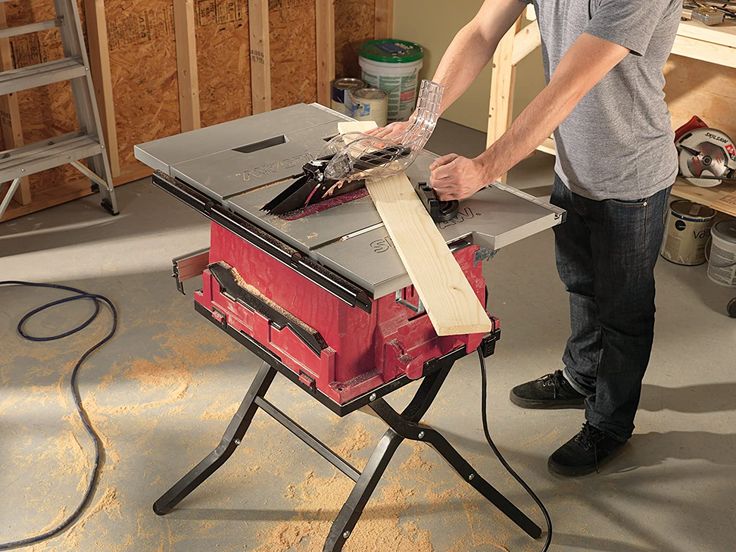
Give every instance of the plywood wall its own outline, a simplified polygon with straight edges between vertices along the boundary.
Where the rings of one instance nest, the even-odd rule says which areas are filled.
[[[109,82],[111,86],[114,121],[111,130],[117,139],[120,172],[116,184],[140,177],[147,170],[134,159],[133,145],[181,132],[174,3],[186,0],[104,0],[104,15],[108,47],[99,56],[109,58]],[[194,0],[194,35],[201,125],[207,126],[252,114],[249,0]],[[297,103],[317,101],[317,0],[268,0],[272,109]],[[75,112],[68,82],[19,93],[20,117],[26,144],[77,129]],[[357,52],[361,42],[374,37],[376,0],[334,0],[337,75],[358,75]],[[34,205],[24,207],[12,206],[6,219],[89,193],[89,182],[68,166],[31,176]],[[11,38],[13,61],[18,68],[63,57],[59,32],[54,30]],[[54,18],[53,0],[17,0],[5,3],[8,27]],[[82,0],[77,1],[84,18]],[[0,122],[8,114],[0,112]]]
[[[195,5],[195,17],[201,120],[203,127],[246,116],[252,113],[250,86],[250,64],[249,55],[250,45],[248,21],[248,0],[199,0]]]
[[[336,52],[336,76],[360,77],[361,73],[358,63],[358,56],[361,45],[366,40],[374,38],[375,18],[375,0],[338,0],[335,4],[335,30]]]
[[[316,17],[315,2],[311,0],[269,0],[269,16],[272,94],[272,108],[278,108],[302,102],[314,102],[317,98],[316,46]]]

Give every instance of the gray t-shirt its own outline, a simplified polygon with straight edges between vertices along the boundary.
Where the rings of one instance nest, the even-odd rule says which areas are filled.
[[[556,132],[557,158],[556,171],[571,191],[594,200],[614,199],[627,200],[643,199],[673,184],[678,171],[677,153],[673,142],[674,136],[663,90],[665,82],[663,70],[673,45],[682,10],[682,0],[522,0],[535,6],[541,33],[545,73],[548,80],[569,48],[582,33],[587,33],[625,47],[632,52],[587,94]]]

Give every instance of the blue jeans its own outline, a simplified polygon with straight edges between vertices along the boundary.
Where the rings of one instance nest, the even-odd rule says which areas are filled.
[[[551,203],[567,210],[567,222],[555,228],[557,266],[559,274],[569,293],[571,318],[571,333],[563,357],[565,377],[576,390],[586,396],[586,419],[591,425],[625,442],[634,430],[634,418],[639,404],[642,380],[649,361],[654,336],[655,300],[654,266],[657,260],[664,232],[664,219],[668,204],[669,188],[647,198],[633,202],[614,200],[594,201],[573,193],[556,177]]]

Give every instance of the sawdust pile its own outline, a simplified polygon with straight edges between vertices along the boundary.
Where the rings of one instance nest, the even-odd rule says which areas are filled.
[[[123,518],[117,489],[112,486],[108,486],[97,500],[83,513],[81,517],[69,530],[62,534],[59,538],[41,543],[30,548],[30,552],[50,552],[60,549],[60,541],[63,542],[63,550],[82,550],[81,537],[87,524],[91,519],[96,517],[101,514],[107,516],[109,520],[120,520]],[[64,518],[60,513],[55,522],[50,523],[48,528],[54,526]],[[62,513],[66,514],[65,509]]]
[[[466,519],[467,529],[462,531],[466,535],[453,543],[445,552],[466,552],[470,550],[509,551],[506,544],[511,537],[510,530],[518,530],[505,516],[484,501],[474,489],[449,473],[435,474],[439,457],[428,460],[427,456],[432,454],[425,444],[405,442],[401,447],[411,447],[411,453],[401,465],[391,464],[344,548],[344,552],[435,552],[431,531],[419,527],[414,521],[417,517],[413,507],[422,505],[431,512],[440,513],[449,509],[459,509]],[[287,485],[283,496],[292,504],[296,516],[291,520],[279,523],[271,530],[261,535],[261,541],[253,552],[321,552],[333,521],[354,486],[353,482],[339,473],[328,477],[321,477],[309,470],[301,483]],[[379,435],[371,436],[361,424],[350,430],[350,435],[333,449],[351,462],[367,455],[377,442]]]
[[[310,471],[302,483],[287,487],[286,496],[296,502],[297,517],[291,521],[279,523],[265,538],[264,544],[256,548],[254,552],[282,552],[293,549],[302,552],[321,552],[334,517],[348,496],[353,486],[353,482],[340,474],[329,477],[319,477]],[[408,508],[408,499],[414,494],[413,490],[402,487],[397,481],[391,481],[378,492],[365,511],[363,520],[357,526],[344,548],[345,552],[385,551],[404,552],[433,552],[429,531],[419,529],[412,521],[400,522],[400,514]]]

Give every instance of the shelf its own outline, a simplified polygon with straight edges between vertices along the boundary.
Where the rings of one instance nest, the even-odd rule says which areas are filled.
[[[709,207],[732,216],[736,216],[736,184],[722,184],[716,187],[710,188],[704,188],[693,185],[681,178],[678,178],[677,182],[673,188],[672,195],[698,203]]]

